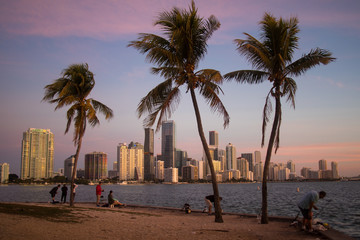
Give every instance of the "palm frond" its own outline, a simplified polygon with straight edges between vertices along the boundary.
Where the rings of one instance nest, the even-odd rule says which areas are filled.
[[[219,92],[222,92],[221,88],[216,84],[210,81],[205,81],[202,85],[199,91],[201,95],[205,98],[207,103],[209,104],[211,111],[216,112],[223,116],[223,127],[225,128],[229,125],[230,117],[225,107],[222,102],[218,96]]]
[[[294,79],[290,78],[285,78],[283,85],[280,87],[282,88],[281,92],[282,92],[281,96],[287,96],[286,101],[290,103],[293,108],[295,109],[295,98],[297,87],[297,85]]]
[[[113,111],[109,107],[102,103],[96,100],[90,98],[91,104],[95,110],[95,115],[97,111],[98,112],[102,113],[105,117],[105,119],[110,120],[113,116]]]
[[[269,74],[267,72],[255,70],[238,70],[240,71],[235,71],[228,73],[224,75],[224,78],[229,81],[234,79],[236,81],[240,83],[243,83],[256,84],[264,82],[268,78]]]
[[[332,53],[330,51],[318,48],[314,49],[312,49],[308,54],[304,55],[299,59],[286,67],[286,75],[294,76],[298,76],[304,73],[308,70],[318,65],[323,64],[325,65],[336,60],[336,58],[332,57]]]

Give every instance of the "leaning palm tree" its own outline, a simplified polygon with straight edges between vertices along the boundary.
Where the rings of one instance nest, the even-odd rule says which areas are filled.
[[[45,95],[42,100],[51,103],[57,103],[55,110],[70,105],[70,107],[67,112],[67,122],[65,134],[69,131],[71,123],[74,121],[74,132],[73,141],[75,146],[77,147],[75,157],[71,183],[70,206],[74,206],[74,194],[73,189],[77,168],[77,164],[82,143],[82,140],[85,133],[87,122],[93,127],[101,123],[100,122],[97,116],[97,112],[100,112],[105,115],[105,119],[109,119],[113,117],[113,113],[110,108],[100,102],[88,97],[92,90],[95,84],[94,75],[88,68],[88,64],[73,64],[62,71],[62,77],[55,80],[54,83],[45,86]]]
[[[294,62],[293,57],[294,52],[298,47],[298,39],[297,35],[299,31],[297,18],[291,18],[287,20],[281,18],[277,19],[267,12],[260,23],[261,27],[261,40],[258,40],[249,34],[245,33],[247,37],[245,40],[236,39],[235,42],[237,44],[239,52],[246,57],[256,70],[241,70],[228,73],[223,77],[229,80],[233,79],[240,83],[258,84],[268,80],[273,85],[267,95],[263,111],[262,138],[261,146],[264,147],[266,126],[269,121],[269,115],[272,111],[271,98],[275,98],[275,110],[272,128],[268,144],[263,174],[262,189],[262,212],[261,223],[265,224],[268,223],[267,206],[267,181],[271,156],[273,149],[277,152],[280,140],[280,129],[282,117],[281,98],[285,97],[288,102],[295,108],[295,95],[297,87],[296,83],[292,77],[297,77],[304,73],[309,69],[321,64],[327,64],[335,60],[330,52],[326,50],[317,48],[312,50]]]
[[[212,183],[215,199],[215,222],[223,222],[215,171],[203,130],[201,118],[195,91],[196,90],[205,98],[211,109],[223,115],[224,121],[224,129],[229,123],[229,116],[218,95],[223,92],[218,84],[222,83],[222,77],[218,70],[206,69],[195,71],[198,66],[199,62],[207,52],[207,40],[212,36],[213,32],[219,28],[220,24],[216,18],[212,16],[205,20],[199,17],[193,0],[191,6],[188,11],[174,7],[170,12],[164,12],[160,14],[154,25],[160,26],[164,34],[164,37],[152,34],[141,33],[137,41],[131,41],[128,46],[133,47],[146,55],[146,59],[157,66],[152,68],[152,74],[158,74],[166,79],[150,91],[140,102],[137,109],[139,119],[144,114],[149,113],[144,120],[144,126],[148,127],[153,126],[158,118],[156,130],[159,131],[162,121],[167,119],[179,104],[181,91],[180,87],[185,87],[186,93],[190,92],[191,97],[196,116],[198,131],[211,173]]]

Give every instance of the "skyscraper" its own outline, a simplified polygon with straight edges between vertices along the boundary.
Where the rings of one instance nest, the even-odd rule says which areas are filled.
[[[253,170],[254,166],[254,154],[252,153],[242,153],[241,156],[241,158],[245,158],[248,161],[249,171],[253,171],[251,172],[255,171]]]
[[[340,179],[338,168],[338,163],[336,162],[331,162],[331,164],[332,178],[338,179],[339,177]]]
[[[320,160],[319,161],[319,170],[326,171],[327,169],[327,161],[324,159]]]
[[[218,148],[218,132],[216,131],[209,131],[209,145],[214,146],[217,148]]]
[[[75,155],[73,155],[71,156],[64,161],[64,175],[68,180],[71,179],[72,179],[73,169],[74,169]],[[76,179],[76,175],[75,173],[75,177]]]
[[[256,164],[261,162],[261,152],[260,151],[256,151],[254,152],[255,164]]]
[[[225,170],[235,170],[237,169],[236,162],[236,150],[235,146],[233,146],[230,142],[226,147],[226,159],[227,169]]]
[[[160,159],[164,161],[164,168],[176,167],[175,166],[175,125],[174,121],[164,121],[162,124],[162,144],[161,148],[162,154],[162,159]]]
[[[47,178],[51,178],[53,173],[54,155],[54,136],[50,129],[42,129],[30,128],[23,133],[22,147],[21,160],[21,179],[27,179],[32,178],[36,179]]]
[[[103,152],[93,152],[91,153],[85,154],[85,178],[88,179],[94,180],[103,179],[107,178],[107,154]]]
[[[154,157],[154,129],[149,128],[145,128],[145,132],[144,149],[144,180],[147,181],[153,181],[155,178]]]
[[[9,179],[9,164],[5,163],[0,163],[0,183],[7,183]]]
[[[143,180],[144,174],[144,146],[137,142],[135,143],[131,142],[128,147],[125,143],[120,143],[117,148],[117,160],[118,164],[119,180]]]
[[[295,173],[295,163],[291,160],[290,159],[287,163],[287,167],[290,171],[290,173]]]

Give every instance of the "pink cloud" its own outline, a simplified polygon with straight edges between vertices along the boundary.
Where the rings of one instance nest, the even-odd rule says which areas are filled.
[[[38,35],[48,37],[78,36],[105,39],[121,38],[129,34],[135,34],[141,32],[153,31],[153,22],[158,13],[176,6],[183,8],[190,4],[190,0],[178,0],[174,1],[160,0],[134,0],[130,1],[120,0],[111,0],[99,1],[95,0],[81,1],[62,0],[58,1],[34,0],[30,1],[24,0],[3,2],[0,11],[0,18],[1,28],[10,33],[20,35]],[[324,1],[315,2],[311,1],[294,2],[290,5],[286,0],[271,1],[255,1],[245,0],[241,1],[231,0],[222,1],[212,0],[198,0],[196,3],[201,16],[207,17],[213,14],[223,23],[221,29],[228,30],[239,30],[239,35],[243,31],[238,27],[256,26],[265,11],[269,11],[278,16],[288,17],[296,14],[300,19],[301,24],[325,26],[342,26],[359,28],[357,24],[360,20],[359,14],[349,5],[334,2]],[[355,0],[353,5],[358,5]],[[311,3],[311,7],[307,6]]]

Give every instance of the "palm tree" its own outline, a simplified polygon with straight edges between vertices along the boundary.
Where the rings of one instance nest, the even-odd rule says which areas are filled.
[[[273,85],[267,95],[263,111],[262,138],[261,146],[264,147],[265,132],[267,124],[269,121],[269,115],[272,111],[271,97],[275,99],[275,111],[272,128],[268,144],[264,168],[262,186],[262,214],[261,223],[268,224],[267,205],[267,181],[269,169],[269,165],[273,148],[276,154],[279,147],[280,137],[280,129],[282,117],[281,102],[281,97],[285,97],[288,102],[295,108],[295,95],[297,87],[296,83],[292,77],[297,77],[304,73],[309,69],[321,64],[325,65],[335,60],[332,56],[331,52],[320,48],[312,49],[309,53],[304,55],[296,61],[292,60],[294,52],[298,47],[298,39],[297,35],[299,31],[297,18],[291,18],[287,20],[281,18],[277,19],[267,12],[260,23],[261,27],[261,40],[258,40],[249,34],[245,33],[247,37],[246,40],[236,39],[235,42],[238,47],[237,50],[246,57],[256,70],[241,70],[228,73],[223,77],[229,80],[235,80],[240,83],[258,84],[268,80]]]
[[[74,206],[74,196],[73,189],[77,168],[77,164],[82,143],[82,139],[85,133],[87,122],[93,127],[101,123],[100,122],[97,116],[97,111],[105,115],[105,119],[109,119],[113,117],[113,113],[110,108],[100,102],[88,97],[95,85],[94,75],[88,68],[88,64],[73,64],[62,71],[62,77],[55,80],[54,83],[45,86],[45,94],[42,100],[51,103],[56,103],[55,111],[56,110],[68,105],[71,105],[67,112],[67,122],[65,134],[69,131],[70,125],[74,120],[74,132],[73,141],[75,146],[77,147],[75,157],[71,183],[70,206]]]
[[[163,31],[164,37],[152,34],[141,33],[137,41],[131,41],[128,46],[133,47],[146,55],[147,60],[157,66],[152,68],[152,74],[158,74],[166,79],[150,91],[140,102],[137,109],[139,119],[144,114],[148,113],[148,115],[144,120],[144,126],[151,127],[158,117],[156,130],[158,131],[162,122],[168,118],[180,102],[180,87],[186,88],[186,93],[190,92],[191,97],[196,116],[198,131],[210,168],[212,179],[212,183],[215,199],[215,222],[223,222],[215,171],[203,130],[201,118],[196,96],[195,89],[197,89],[200,95],[204,97],[212,110],[217,112],[223,116],[224,122],[224,129],[229,123],[229,116],[218,95],[223,92],[218,84],[222,83],[222,77],[219,71],[211,69],[206,69],[195,71],[198,66],[199,62],[207,52],[207,40],[212,36],[213,32],[219,28],[220,24],[216,18],[212,16],[205,20],[198,16],[194,1],[193,1],[188,11],[184,9],[179,9],[175,7],[169,12],[164,12],[160,14],[154,25],[160,26],[161,30]]]

